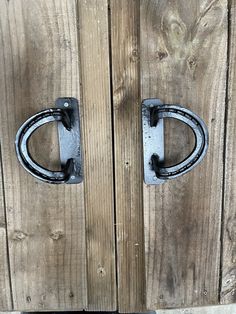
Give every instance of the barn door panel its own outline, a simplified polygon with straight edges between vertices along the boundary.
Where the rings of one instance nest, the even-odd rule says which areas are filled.
[[[179,103],[197,113],[206,122],[209,133],[209,147],[207,155],[202,164],[186,175],[157,187],[144,185],[144,204],[145,230],[147,297],[147,308],[218,304],[218,300],[220,272],[220,241],[221,227],[223,160],[224,128],[227,58],[227,1],[180,1],[176,2],[156,1],[141,1],[141,98],[154,97],[160,98],[167,103]],[[168,147],[167,158],[171,153],[175,160],[180,152],[189,149],[191,139],[187,133],[176,124],[172,123],[169,127],[166,134]]]
[[[38,111],[53,106],[56,98],[62,96],[71,96],[80,99],[79,84],[78,53],[76,19],[76,8],[74,0],[69,2],[23,1],[3,1],[1,12],[1,35],[3,39],[2,53],[1,114],[1,123],[3,170],[8,228],[9,252],[10,259],[13,302],[15,309],[24,310],[29,309],[33,310],[75,308],[84,308],[87,304],[86,298],[87,294],[86,269],[84,195],[84,185],[51,185],[38,181],[28,174],[20,165],[16,157],[14,146],[14,141],[17,130],[26,119]],[[48,168],[53,167],[52,161],[58,160],[56,128],[45,127],[31,143],[31,151]]]
[[[92,309],[111,310],[116,309],[115,258],[114,248],[112,152],[109,83],[107,1],[96,2],[92,1],[36,1],[30,0],[8,1],[3,0],[1,7],[0,20],[1,24],[0,35],[2,39],[1,60],[1,115],[0,119],[3,173],[5,196],[11,281],[14,310],[39,310]],[[24,171],[17,160],[14,148],[15,132],[27,118],[43,109],[53,107],[56,97],[76,97],[80,104],[84,167],[84,182],[78,185],[50,185],[37,180]],[[58,168],[58,142],[55,125],[40,128],[31,140],[30,147],[33,156],[47,168]],[[3,273],[0,283],[7,279],[7,272]],[[9,295],[6,281],[5,294]],[[6,241],[3,231],[1,241]],[[0,294],[0,301],[4,296],[2,290]],[[5,302],[10,302],[8,295]],[[3,245],[4,253],[7,247]],[[3,308],[9,307],[6,303]]]
[[[220,272],[220,249],[224,128],[227,58],[227,1],[139,1],[121,1],[111,0],[111,38],[113,82],[113,102],[115,150],[117,238],[118,264],[118,284],[119,308],[131,312],[140,307],[145,297],[147,309],[156,309],[160,307],[177,307],[218,303]],[[202,164],[186,175],[175,180],[171,180],[160,186],[150,186],[142,183],[141,108],[141,100],[148,98],[159,98],[166,104],[181,104],[195,112],[206,122],[209,131],[210,143],[208,153]],[[166,121],[165,135],[166,143],[165,151],[167,164],[173,164],[179,161],[189,153],[194,143],[191,132],[175,121]],[[143,260],[143,252],[145,252],[145,267]],[[129,287],[128,292],[124,289],[125,285]],[[135,300],[134,295],[140,297]]]

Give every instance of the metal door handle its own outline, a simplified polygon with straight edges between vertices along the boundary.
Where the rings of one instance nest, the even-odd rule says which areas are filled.
[[[19,129],[16,135],[15,146],[18,159],[23,167],[33,176],[45,182],[55,184],[68,183],[70,184],[82,182],[82,163],[81,156],[80,133],[79,112],[77,100],[73,98],[58,98],[56,101],[56,108],[52,108],[41,111],[28,119]],[[28,147],[28,143],[29,139],[36,129],[47,123],[54,122],[54,121],[58,122],[59,143],[60,149],[61,171],[53,171],[46,169],[38,164],[31,156]]]
[[[186,173],[193,169],[198,164],[199,164],[206,154],[208,146],[208,133],[207,128],[202,119],[190,110],[178,105],[172,105],[164,104],[158,99],[145,99],[142,104],[143,139],[144,165],[144,180],[146,184],[151,184],[155,185],[160,184],[169,179],[173,179]],[[170,167],[163,166],[164,162],[164,118],[172,118],[177,119],[188,125],[192,130],[195,136],[195,145],[193,150],[182,162]]]
[[[63,183],[80,183],[82,180],[82,165],[80,135],[80,128],[78,104],[77,100],[73,98],[58,98],[56,101],[56,108],[46,109],[36,114],[27,120],[20,128],[17,133],[15,142],[17,157],[24,168],[35,177],[45,182],[58,184]],[[177,105],[170,105],[164,104],[158,99],[145,99],[142,104],[143,138],[144,168],[144,180],[146,184],[160,184],[169,179],[175,178],[188,172],[201,162],[207,151],[208,145],[208,133],[207,128],[203,120],[190,110]],[[38,164],[31,156],[28,149],[28,142],[30,137],[36,129],[45,124],[54,121],[58,121],[58,126],[61,164],[62,171],[53,171],[46,169]],[[191,128],[195,136],[195,146],[193,150],[182,162],[170,167],[163,166],[164,162],[164,118],[172,118],[177,119],[185,123]]]

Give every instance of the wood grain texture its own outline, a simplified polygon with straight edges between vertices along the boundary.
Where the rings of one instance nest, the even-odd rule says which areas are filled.
[[[235,182],[236,168],[236,159],[235,155],[236,151],[236,109],[235,105],[236,97],[236,65],[235,61],[236,55],[236,0],[229,1],[229,22],[230,20],[229,29],[229,64],[228,87],[228,93],[227,98],[228,110],[226,123],[227,127],[226,134],[226,138],[225,169],[224,203],[223,223],[222,264],[221,291],[221,303],[236,303],[236,207],[236,186]]]
[[[224,305],[218,306],[220,305],[214,306],[209,306],[190,308],[177,309],[167,310],[163,310],[155,311],[153,314],[197,314],[235,314],[236,312],[236,305],[234,304],[230,304],[232,305]]]
[[[110,4],[111,14],[111,39],[113,99],[115,163],[116,193],[116,213],[118,282],[119,311],[124,312],[128,312],[143,311],[145,302],[145,280],[144,249],[142,187],[143,188],[141,142],[142,137],[141,130],[141,116],[139,66],[139,1],[133,0],[111,0]]]
[[[82,100],[83,106],[83,122],[84,148],[85,190],[87,257],[88,280],[87,284],[88,290],[88,310],[104,311],[113,310],[117,309],[116,300],[116,279],[115,256],[114,217],[113,169],[112,142],[111,107],[110,82],[109,55],[108,18],[108,5],[106,0],[83,0],[78,2],[79,35],[81,59],[80,58]]]
[[[185,176],[156,187],[144,185],[145,254],[147,289],[147,309],[153,309],[169,307],[191,306],[205,304],[216,304],[218,300],[220,253],[220,234],[222,191],[225,94],[227,59],[227,0],[175,1],[141,0],[140,22],[141,76],[141,98],[158,98],[167,103],[179,103],[195,112],[204,119],[208,127],[210,139],[210,145],[207,155],[202,164]],[[182,129],[174,125],[166,134],[171,145],[173,156],[180,150],[185,149],[185,145],[189,143],[190,139]]]
[[[0,314],[20,314],[21,312],[12,311],[14,312],[6,311],[8,312],[3,311],[5,312],[0,312]]]
[[[3,310],[11,310],[12,308],[12,302],[10,284],[10,278],[9,274],[10,268],[8,256],[7,245],[7,232],[6,223],[5,210],[4,189],[2,177],[2,171],[1,156],[0,158],[0,309]]]
[[[76,17],[76,1],[36,1],[30,0],[8,1],[2,0],[0,18],[0,38],[1,42],[0,63],[1,81],[0,85],[1,101],[1,111],[0,124],[1,134],[8,231],[14,310],[49,310],[82,309],[87,307],[86,274],[85,227],[84,204],[84,185],[49,185],[36,180],[22,168],[16,158],[14,147],[15,134],[20,125],[30,116],[42,109],[54,106],[54,101],[57,97],[68,96],[80,98],[79,89],[78,51]],[[49,168],[57,152],[57,137],[51,128],[45,128],[44,137],[39,138],[31,144],[39,159],[44,159]]]

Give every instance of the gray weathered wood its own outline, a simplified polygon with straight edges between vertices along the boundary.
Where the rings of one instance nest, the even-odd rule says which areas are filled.
[[[114,310],[117,308],[116,299],[116,279],[115,256],[114,215],[113,174],[111,109],[110,80],[109,55],[108,16],[108,7],[107,0],[82,0],[78,2],[78,10],[80,51],[81,89],[82,93],[83,125],[84,151],[85,193],[86,223],[88,290],[88,308],[91,310],[103,311]]]
[[[76,18],[76,1],[37,1],[29,0],[9,1],[1,0],[0,33],[1,43],[0,62],[1,82],[0,86],[1,102],[0,125],[1,134],[7,218],[14,307],[15,310],[49,310],[82,309],[87,307],[85,232],[84,201],[84,185],[49,185],[36,180],[22,168],[16,158],[14,147],[15,134],[20,125],[30,116],[40,110],[53,106],[56,98],[62,96],[71,96],[80,99],[79,88],[78,50]],[[57,137],[51,128],[44,127],[41,134],[37,134],[32,142],[31,147],[39,160],[44,160],[45,166],[52,167],[52,159],[57,158]]]
[[[220,255],[220,235],[222,192],[224,126],[227,47],[227,1],[194,0],[188,1],[141,0],[140,22],[141,76],[141,98],[158,98],[167,103],[180,103],[200,115],[205,121],[209,129],[210,141],[209,151],[203,163],[189,174],[158,187],[144,185],[145,249],[147,297],[147,307],[151,309],[209,304],[216,304],[218,300]],[[186,153],[185,147],[190,145],[191,139],[179,125],[173,123],[173,127],[166,130],[166,136],[172,148],[166,152],[175,157],[169,160],[173,162],[179,157],[177,153],[182,150]]]
[[[228,97],[227,101],[228,105],[228,110],[226,123],[227,127],[226,136],[225,170],[224,202],[223,224],[222,265],[221,292],[221,303],[236,303],[236,207],[236,185],[235,181],[236,175],[236,160],[235,156],[236,152],[236,112],[235,108],[236,94],[236,65],[235,61],[236,55],[236,0],[230,1],[229,14],[230,23],[229,42],[229,66],[228,89]]]

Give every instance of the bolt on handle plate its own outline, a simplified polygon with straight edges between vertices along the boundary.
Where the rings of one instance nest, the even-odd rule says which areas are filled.
[[[202,119],[190,110],[178,105],[163,104],[159,99],[147,99],[142,102],[143,143],[144,163],[144,180],[146,184],[151,184],[156,185],[165,182],[166,180],[175,178],[184,174],[190,171],[198,164],[199,164],[206,154],[208,146],[208,133],[207,128]],[[167,167],[164,166],[164,118],[173,118],[181,121],[189,126],[193,131],[195,138],[195,146],[191,153],[181,162],[173,166]]]
[[[16,135],[15,146],[18,159],[23,167],[32,175],[38,179],[48,183],[58,184],[65,183],[73,184],[74,183],[80,183],[82,180],[82,164],[80,138],[80,127],[78,102],[75,98],[58,98],[56,101],[56,108],[52,108],[41,111],[28,119],[19,129]],[[41,166],[34,160],[30,154],[28,146],[29,140],[31,136],[38,128],[47,123],[54,122],[54,121],[58,122],[59,143],[60,149],[61,171],[51,171]]]

